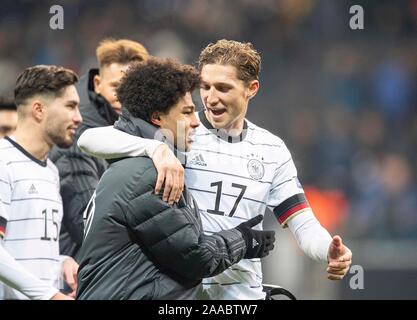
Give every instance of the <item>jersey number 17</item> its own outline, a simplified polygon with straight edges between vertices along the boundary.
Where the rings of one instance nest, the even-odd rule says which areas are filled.
[[[219,210],[221,197],[222,193],[222,189],[223,181],[217,181],[219,182],[214,182],[209,185],[213,187],[216,186],[217,188],[216,197],[215,208],[213,209],[208,209],[207,212],[212,214],[225,215],[225,212]],[[240,193],[236,199],[236,200],[232,209],[228,215],[229,217],[233,216],[236,210],[239,203],[243,197],[244,194],[246,190],[247,186],[234,183],[232,183],[232,187],[235,188],[240,189]]]

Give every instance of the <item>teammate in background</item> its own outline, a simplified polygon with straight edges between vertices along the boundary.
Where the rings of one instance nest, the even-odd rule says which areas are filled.
[[[71,288],[74,297],[76,288],[76,276],[78,265],[71,257],[59,255],[58,237],[63,213],[61,197],[59,193],[59,179],[57,169],[48,158],[48,153],[55,144],[61,147],[68,147],[72,144],[76,129],[82,119],[78,108],[79,98],[74,85],[77,80],[76,74],[70,70],[54,66],[34,66],[24,70],[17,80],[14,93],[18,114],[18,126],[13,135],[0,140],[0,200],[4,209],[0,212],[0,235],[3,247],[22,268],[49,286],[59,288],[61,276]],[[28,299],[23,294],[6,285],[2,285],[0,295],[1,299]],[[14,275],[8,274],[3,279]]]
[[[297,176],[297,171],[289,151],[282,140],[268,131],[257,126],[245,118],[249,102],[258,92],[261,57],[251,44],[225,40],[221,40],[207,46],[201,53],[199,59],[199,69],[201,73],[201,83],[200,94],[205,110],[197,114],[202,124],[197,130],[193,149],[187,157],[185,172],[185,181],[200,209],[204,229],[207,234],[234,227],[243,220],[251,219],[259,213],[264,214],[267,207],[273,211],[282,227],[288,227],[302,250],[313,259],[327,262],[328,278],[334,280],[342,279],[347,273],[351,263],[352,253],[343,243],[339,236],[332,237],[320,224],[312,212]],[[262,291],[262,272],[260,259],[243,260],[216,277],[204,279],[205,294],[200,298],[219,299],[264,299],[266,294]],[[120,156],[137,156],[147,142],[110,127],[87,131],[78,141],[81,148],[90,153],[111,158],[116,154]],[[164,170],[160,170],[158,180],[164,182]],[[165,189],[171,189],[171,185],[165,183]],[[167,154],[173,153],[165,147]],[[170,164],[180,166],[177,161]]]
[[[261,215],[241,224],[234,229],[221,231],[209,236],[204,235],[198,208],[186,189],[178,205],[170,206],[153,192],[157,174],[151,159],[147,157],[115,159],[102,177],[88,206],[85,238],[77,256],[79,264],[77,299],[194,299],[199,290],[202,278],[219,273],[243,258],[258,258],[266,256],[273,247],[274,232],[251,229],[263,219]],[[116,92],[123,105],[122,117],[114,124],[119,129],[137,136],[153,138],[157,132],[166,135],[166,141],[183,152],[190,148],[198,122],[191,93],[199,84],[199,74],[195,68],[168,60],[153,58],[141,63],[135,64],[128,70]]]
[[[16,128],[17,124],[17,114],[16,107],[12,99],[9,99],[0,97],[0,138],[4,137],[4,136],[12,134]]]
[[[76,86],[80,99],[80,111],[84,121],[78,128],[75,136],[76,140],[82,132],[88,128],[92,128],[111,125],[117,120],[120,112],[121,106],[116,97],[115,92],[120,80],[130,63],[137,61],[142,61],[148,59],[148,52],[140,43],[124,39],[118,40],[109,39],[101,41],[96,50],[96,54],[99,69],[90,69],[87,74],[82,77]],[[81,244],[83,236],[83,225],[82,214],[97,185],[100,178],[108,165],[106,161],[83,154],[75,143],[68,149],[54,149],[49,156],[59,170],[64,211],[63,222],[60,238],[60,253],[74,257]]]

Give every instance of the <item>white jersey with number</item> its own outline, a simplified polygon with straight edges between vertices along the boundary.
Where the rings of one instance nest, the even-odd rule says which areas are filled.
[[[0,139],[0,200],[3,204],[4,210],[0,217],[0,234],[3,238],[3,246],[24,268],[36,277],[57,288],[59,287],[60,264],[59,247],[59,234],[63,211],[61,198],[59,190],[59,177],[57,169],[49,159],[45,162],[39,161],[26,152],[23,148],[10,138]],[[28,299],[23,294],[3,284],[1,290],[1,298],[6,299]]]
[[[283,141],[266,130],[260,128],[246,120],[244,130],[240,137],[231,138],[223,136],[211,127],[204,114],[200,111],[199,115],[201,124],[197,129],[196,138],[192,148],[187,157],[187,161],[185,173],[187,187],[192,193],[199,207],[205,232],[209,234],[218,231],[235,227],[239,224],[260,214],[264,214],[267,206],[273,211],[281,225],[285,227],[287,221],[295,215],[304,211],[309,208],[303,189],[297,178],[297,172],[290,154]],[[203,280],[205,292],[203,298],[216,299],[262,299],[266,296],[262,291],[262,271],[260,259],[244,259],[219,275]],[[259,224],[258,229],[263,228]]]

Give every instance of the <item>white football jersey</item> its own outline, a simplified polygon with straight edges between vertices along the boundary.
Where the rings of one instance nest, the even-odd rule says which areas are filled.
[[[309,208],[303,189],[297,178],[297,171],[290,154],[283,141],[278,137],[246,120],[244,130],[240,137],[233,138],[222,135],[210,125],[203,112],[199,112],[201,124],[197,129],[196,138],[191,150],[187,155],[187,162],[185,172],[186,184],[199,206],[204,229],[207,234],[231,228],[260,214],[264,214],[267,206],[273,211],[281,225],[285,227],[288,220],[295,215],[304,211]],[[203,280],[204,288],[204,294],[201,298],[214,299],[264,299],[265,295],[262,290],[262,271],[260,259],[244,259],[219,275]],[[262,225],[258,225],[256,229],[262,229]]]
[[[9,138],[0,139],[0,200],[3,205],[4,209],[0,217],[0,234],[3,238],[3,246],[23,267],[35,276],[53,286],[59,289],[60,267],[59,244],[59,236],[63,210],[59,187],[59,177],[57,168],[49,159],[45,162],[40,161],[33,157],[14,141]],[[3,299],[28,299],[23,294],[3,284],[1,290]]]

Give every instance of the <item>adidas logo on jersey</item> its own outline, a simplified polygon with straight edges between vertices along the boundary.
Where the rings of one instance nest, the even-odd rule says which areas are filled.
[[[28,191],[29,194],[38,194],[38,192],[34,185],[35,184],[32,184]]]
[[[252,243],[252,247],[254,248],[260,244],[256,241],[257,240],[253,238]]]
[[[207,164],[204,160],[201,154],[198,154],[193,157],[189,163],[189,165],[196,165],[203,166],[207,166]]]

